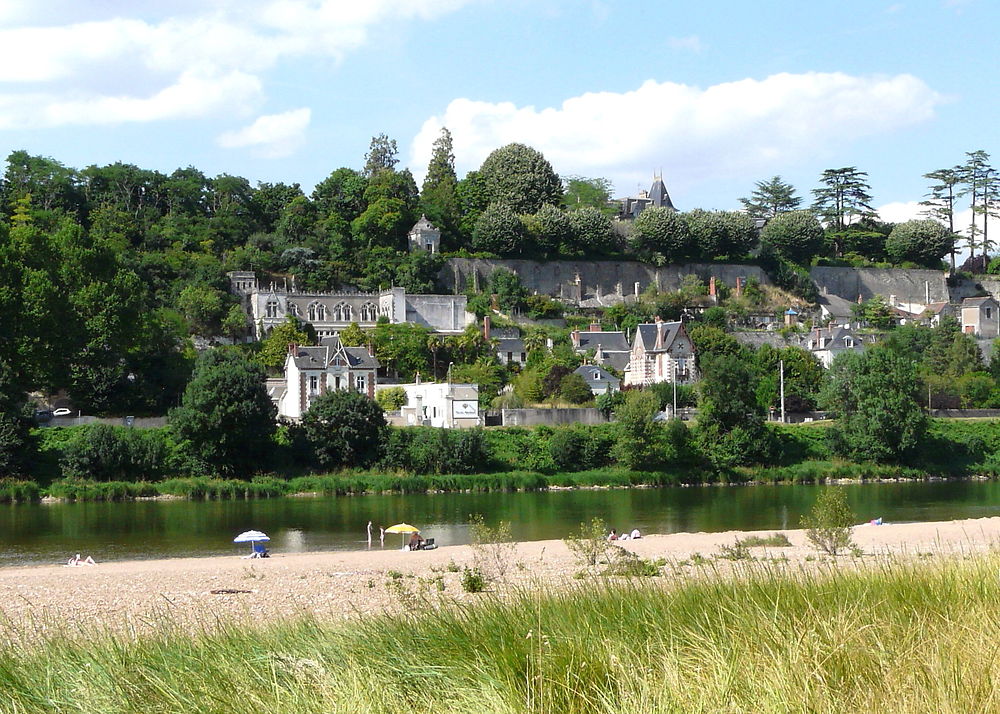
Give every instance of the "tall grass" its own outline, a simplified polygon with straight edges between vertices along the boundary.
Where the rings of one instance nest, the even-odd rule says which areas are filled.
[[[226,625],[193,637],[169,628],[159,635],[136,640],[116,634],[90,635],[86,642],[53,635],[36,649],[0,652],[0,709],[25,713],[57,711],[161,712],[435,712],[441,714],[481,712],[870,712],[993,712],[1000,708],[1000,618],[999,555],[965,559],[901,563],[885,560],[858,571],[791,571],[772,564],[753,563],[732,577],[682,579],[668,590],[648,584],[580,585],[571,590],[519,595],[403,616],[384,616],[341,624],[296,618],[255,631],[251,625]]]

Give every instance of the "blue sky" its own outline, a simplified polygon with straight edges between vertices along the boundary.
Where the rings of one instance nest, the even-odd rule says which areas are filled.
[[[736,208],[755,182],[779,173],[806,195],[824,168],[854,165],[869,172],[876,204],[890,220],[912,213],[927,188],[922,173],[962,162],[965,152],[980,148],[1000,156],[996,118],[1000,110],[993,31],[1000,25],[1000,4],[992,0],[700,2],[618,3],[599,0],[186,0],[140,3],[113,0],[0,0],[0,151],[22,149],[80,168],[119,160],[165,171],[192,164],[209,174],[231,173],[257,181],[300,182],[306,190],[341,165],[360,168],[371,137],[383,131],[398,141],[402,163],[421,178],[440,125],[453,131],[459,174],[478,167],[490,150],[515,140],[541,149],[559,174],[609,178],[620,195],[636,192],[660,169],[678,208]]]

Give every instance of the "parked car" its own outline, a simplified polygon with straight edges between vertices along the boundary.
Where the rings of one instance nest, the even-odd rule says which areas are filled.
[[[68,416],[72,415],[72,411],[68,408],[57,408],[52,413],[54,417],[61,417]]]
[[[44,409],[36,409],[34,415],[36,422],[45,422],[49,421],[53,418],[54,414],[52,410]]]

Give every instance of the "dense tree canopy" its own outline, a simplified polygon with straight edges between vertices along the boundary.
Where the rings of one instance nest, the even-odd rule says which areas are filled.
[[[306,437],[312,446],[320,465],[327,468],[350,466],[365,468],[371,465],[379,458],[381,444],[384,439],[387,425],[382,409],[375,401],[358,392],[337,390],[329,392],[315,399],[307,412],[303,415],[302,424]]]
[[[811,257],[819,252],[823,243],[823,227],[809,211],[792,211],[776,216],[765,225],[761,233],[761,241],[774,247],[779,254],[796,263],[807,263]]]
[[[479,172],[485,185],[489,201],[505,205],[516,214],[533,214],[545,204],[560,205],[562,200],[562,182],[549,163],[540,152],[523,144],[513,143],[495,150],[484,161]]]
[[[912,220],[895,226],[886,241],[885,249],[890,258],[896,262],[910,261],[929,267],[937,267],[944,256],[952,251],[955,237],[945,226],[934,220]]]

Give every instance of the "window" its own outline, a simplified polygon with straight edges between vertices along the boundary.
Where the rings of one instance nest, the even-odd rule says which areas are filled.
[[[280,306],[279,302],[276,300],[270,300],[266,303],[265,314],[267,318],[275,318],[279,316]]]
[[[984,313],[985,319],[992,319],[992,310],[989,306],[984,308]]]
[[[340,303],[334,307],[332,313],[334,322],[348,322],[352,320],[352,311],[351,306],[345,303]]]
[[[853,348],[854,346],[854,341],[852,338],[848,337],[844,340],[845,344],[845,348]]]
[[[298,306],[294,303],[289,302],[288,305],[288,313],[294,316],[299,316],[299,310]]]
[[[319,380],[318,376],[314,375],[309,375],[309,390],[310,394],[314,394],[318,393],[319,389]]]
[[[507,352],[507,357],[506,362],[508,363],[512,362],[512,358],[513,354],[512,352]]]
[[[595,370],[592,374],[592,380],[596,381],[600,380],[600,373],[596,371]]]
[[[307,310],[308,318],[307,318],[310,322],[321,321],[326,321],[326,310],[325,306],[317,302],[313,302],[308,307],[308,312]]]
[[[377,320],[378,310],[375,304],[368,302],[361,306],[361,321],[366,322],[374,322]]]
[[[521,363],[525,363],[526,361],[526,354],[527,353],[524,352],[520,353],[520,361]]]
[[[366,393],[367,389],[366,385],[367,383],[366,376],[362,375],[357,375],[355,384],[357,392]]]

